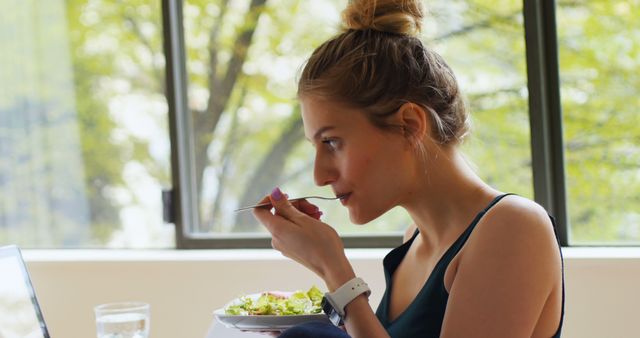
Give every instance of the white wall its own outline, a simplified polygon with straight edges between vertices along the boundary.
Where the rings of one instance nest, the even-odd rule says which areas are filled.
[[[238,295],[266,290],[287,290],[304,289],[314,285],[325,288],[321,281],[303,268],[270,250],[146,251],[27,251],[23,252],[47,322],[53,338],[86,338],[95,337],[93,306],[106,302],[129,300],[148,301],[152,305],[151,338],[203,338],[212,322],[212,311]],[[640,249],[572,249],[565,249],[567,299],[564,338],[615,338],[640,337]],[[351,250],[349,254],[359,275],[367,281],[374,291],[371,298],[372,305],[377,306],[384,287],[381,260],[387,250]]]

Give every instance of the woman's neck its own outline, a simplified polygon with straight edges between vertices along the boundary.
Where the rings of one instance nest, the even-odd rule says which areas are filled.
[[[410,197],[402,206],[407,210],[421,233],[423,239],[429,247],[436,248],[447,243],[458,236],[470,223],[477,213],[483,209],[499,192],[482,181],[471,168],[461,152],[455,147],[441,149],[426,162],[426,170],[422,169],[418,180],[417,189],[411,192]]]

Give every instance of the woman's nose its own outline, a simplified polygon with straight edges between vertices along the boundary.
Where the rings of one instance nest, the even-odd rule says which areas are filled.
[[[323,156],[316,154],[314,165],[314,178],[316,186],[323,186],[328,185],[334,182],[338,178],[338,173],[336,169],[330,160]]]

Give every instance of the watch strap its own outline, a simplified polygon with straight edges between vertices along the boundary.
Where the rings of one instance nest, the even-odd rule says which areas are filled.
[[[361,294],[365,294],[368,298],[371,292],[366,282],[360,277],[355,277],[337,289],[333,292],[325,294],[325,297],[329,302],[340,317],[344,319],[345,313],[345,307]]]

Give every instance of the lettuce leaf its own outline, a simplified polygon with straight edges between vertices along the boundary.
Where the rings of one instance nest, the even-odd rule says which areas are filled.
[[[226,315],[294,315],[317,314],[322,312],[321,305],[323,294],[316,286],[312,286],[308,291],[297,291],[289,296],[266,292],[262,293],[257,299],[251,297],[245,296],[240,297],[237,301],[229,305],[225,309]]]

